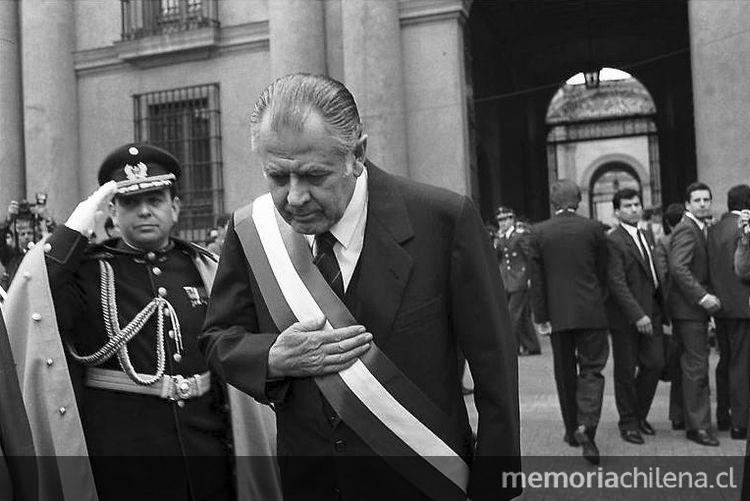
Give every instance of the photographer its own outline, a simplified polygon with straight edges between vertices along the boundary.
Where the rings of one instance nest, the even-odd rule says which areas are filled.
[[[53,218],[49,216],[46,204],[47,198],[46,193],[36,193],[36,203],[31,203],[26,200],[17,201],[12,200],[8,208],[8,214],[4,227],[4,238],[0,239],[0,262],[4,268],[4,272],[0,278],[0,286],[7,290],[19,265],[30,245],[37,242],[54,231],[56,225]]]

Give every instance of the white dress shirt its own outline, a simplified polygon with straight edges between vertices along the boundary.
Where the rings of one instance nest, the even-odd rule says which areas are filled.
[[[337,240],[333,247],[342,275],[344,290],[346,292],[354,272],[363,247],[367,213],[368,191],[367,170],[364,166],[361,175],[357,178],[353,195],[341,219],[331,227],[329,231]],[[317,252],[315,245],[315,235],[304,235],[315,256]]]
[[[643,255],[644,249],[648,256],[652,278],[655,288],[658,288],[658,276],[655,269],[654,261],[650,246],[645,238],[645,235],[639,235],[639,229],[635,226],[621,222],[620,224],[634,241],[642,256],[645,259]],[[643,239],[642,243],[640,240],[641,236]]]

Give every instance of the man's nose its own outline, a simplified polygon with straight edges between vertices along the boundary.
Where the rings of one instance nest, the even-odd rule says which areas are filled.
[[[140,202],[142,203],[139,203],[137,208],[139,216],[144,217],[151,215],[151,212],[149,204],[145,202]]]
[[[287,196],[288,203],[292,206],[303,206],[309,199],[309,192],[306,183],[302,182],[295,176],[290,176],[289,189]]]

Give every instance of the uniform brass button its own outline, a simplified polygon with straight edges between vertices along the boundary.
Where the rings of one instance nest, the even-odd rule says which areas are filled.
[[[158,290],[158,295],[162,298],[167,296],[167,289],[164,287],[159,287]]]
[[[186,405],[185,404],[184,400],[178,400],[177,403],[178,407],[182,408]]]
[[[23,277],[28,280],[29,279],[32,277],[31,272],[27,271],[24,271],[23,273]]]
[[[52,358],[48,358],[46,361],[46,365],[49,367],[53,365],[54,362]]]
[[[156,254],[153,252],[148,252],[145,256],[147,260],[152,261],[154,261],[156,258]]]
[[[169,338],[171,339],[175,339],[175,334],[174,330],[169,330],[168,333]]]
[[[159,267],[155,267],[152,269],[152,273],[157,276],[161,275],[162,271]]]
[[[64,407],[60,407],[58,411],[61,416],[66,414],[65,413],[67,412],[67,409]]]
[[[178,363],[181,362],[182,358],[181,354],[177,353],[176,352],[173,356],[174,361]]]
[[[163,315],[164,315],[168,317],[170,316],[170,310],[166,307],[164,308],[163,309]]]
[[[37,322],[41,320],[42,319],[42,315],[38,313],[33,313],[31,317],[32,317],[33,320]]]
[[[45,243],[43,247],[44,252],[49,253],[52,249],[52,247],[50,243]]]
[[[346,448],[346,442],[342,440],[337,440],[334,445],[334,449],[338,452],[343,452]]]

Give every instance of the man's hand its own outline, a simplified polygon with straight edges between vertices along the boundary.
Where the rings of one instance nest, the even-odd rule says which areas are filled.
[[[547,322],[535,324],[535,326],[539,335],[544,336],[548,336],[551,334],[552,330],[551,325],[549,321],[547,321]]]
[[[80,233],[88,238],[93,232],[99,219],[103,218],[105,212],[109,203],[117,192],[117,183],[114,181],[109,181],[100,187],[84,201],[80,202],[66,222],[65,226]]]
[[[721,309],[721,303],[718,297],[712,294],[707,294],[700,300],[699,305],[710,314],[714,313]]]
[[[268,378],[289,377],[309,377],[338,372],[347,368],[369,349],[373,334],[367,332],[364,326],[358,325],[323,331],[325,319],[316,321],[297,322],[282,332],[270,348],[268,358]]]
[[[652,323],[650,319],[646,314],[643,317],[636,321],[635,325],[638,332],[649,337],[653,335],[653,330]]]
[[[750,233],[750,210],[746,209],[741,211],[738,221],[738,225],[742,230],[742,234],[746,234]]]

